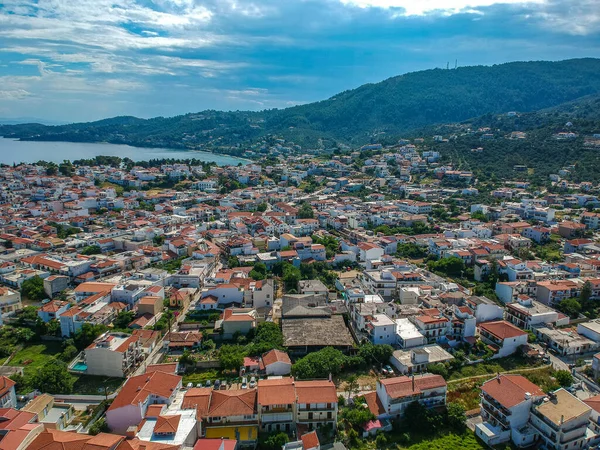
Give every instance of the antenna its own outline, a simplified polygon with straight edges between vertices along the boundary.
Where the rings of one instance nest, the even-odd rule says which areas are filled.
[[[447,62],[447,70],[449,70],[449,62]]]
[[[457,67],[457,58],[455,61],[455,70]]]

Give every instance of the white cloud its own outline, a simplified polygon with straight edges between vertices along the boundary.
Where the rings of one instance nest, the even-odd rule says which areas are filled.
[[[22,99],[31,95],[29,92],[23,89],[17,89],[15,90],[0,90],[0,99],[3,100],[18,100]]]
[[[544,4],[546,0],[339,0],[342,4],[366,8],[372,7],[389,9],[390,8],[400,8],[404,10],[400,15],[410,16],[419,15],[423,15],[434,12],[440,12],[448,14],[463,12],[473,12],[474,8],[487,7],[498,4],[515,4],[519,5],[536,4]]]

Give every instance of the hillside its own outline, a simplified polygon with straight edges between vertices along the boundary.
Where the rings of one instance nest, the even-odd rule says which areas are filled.
[[[343,92],[327,100],[280,110],[256,112],[226,112],[208,111],[169,118],[139,119],[131,117],[120,117],[89,123],[58,126],[45,126],[37,124],[0,126],[0,135],[31,140],[48,140],[125,143],[138,146],[162,146],[176,148],[197,148],[235,153],[243,151],[229,148],[236,145],[245,146],[258,142],[266,136],[276,134],[303,146],[315,146],[320,139],[329,140],[328,145],[337,142],[360,144],[370,141],[373,136],[396,136],[405,132],[434,124],[465,121],[470,118],[514,110],[524,112],[546,109],[587,96],[600,93],[600,59],[575,59],[558,62],[519,62],[490,66],[463,67],[453,70],[436,69],[410,73]]]

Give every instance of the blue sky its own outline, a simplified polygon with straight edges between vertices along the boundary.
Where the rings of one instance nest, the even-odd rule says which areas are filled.
[[[5,0],[0,3],[0,117],[33,117],[56,121],[84,121],[119,115],[135,115],[139,117],[168,116],[209,109],[229,110],[279,108],[323,99],[348,89],[410,71],[445,66],[447,61],[461,65],[492,64],[518,60],[554,60],[581,57],[600,57],[600,0],[173,0]]]

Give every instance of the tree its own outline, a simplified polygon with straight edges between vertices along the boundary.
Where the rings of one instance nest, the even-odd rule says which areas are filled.
[[[345,380],[346,386],[345,391],[347,394],[348,398],[350,398],[352,394],[353,394],[359,391],[360,387],[358,380],[358,378],[356,375],[352,375],[347,379]]]
[[[291,289],[296,289],[297,285],[301,278],[301,273],[299,269],[291,264],[286,262],[283,266],[283,280],[288,291]]]
[[[242,365],[245,354],[244,348],[238,345],[227,345],[222,346],[219,350],[218,358],[222,368],[228,370],[235,370],[239,369]]]
[[[182,356],[179,358],[178,362],[183,366],[195,364],[196,361],[188,349],[187,351],[187,349],[183,351]]]
[[[238,258],[234,256],[229,256],[227,264],[228,268],[235,268],[240,266],[240,262]]]
[[[312,208],[309,203],[305,202],[303,202],[300,206],[299,210],[298,211],[298,218],[301,219],[313,219],[314,217],[314,212]]]
[[[366,423],[376,418],[369,408],[365,406],[366,402],[364,397],[355,397],[352,407],[346,407],[340,414],[342,420],[352,428],[357,429],[361,427]]]
[[[429,364],[427,367],[427,371],[433,374],[440,375],[447,380],[448,376],[448,370],[446,366],[442,363],[432,363],[434,364]]]
[[[113,322],[113,326],[118,329],[124,329],[128,328],[129,324],[134,320],[135,314],[133,311],[120,311]]]
[[[94,255],[101,254],[102,252],[101,248],[97,245],[91,245],[83,248],[80,252],[80,254],[90,256],[90,255]]]
[[[23,296],[30,300],[34,301],[38,301],[42,300],[46,298],[46,294],[44,290],[43,282],[42,278],[37,275],[24,281],[21,286],[21,292]]]
[[[450,402],[447,406],[447,411],[448,423],[454,430],[458,431],[462,431],[465,429],[467,417],[465,408],[459,403],[455,402]]]
[[[366,364],[373,364],[382,365],[388,363],[393,353],[394,349],[389,345],[385,344],[379,345],[375,345],[369,342],[360,347],[358,352],[358,356],[362,358]]]
[[[273,349],[283,349],[284,340],[282,331],[279,327],[279,325],[273,322],[263,322],[257,326],[254,336],[248,335],[248,339],[252,341],[247,348],[248,355],[259,355]]]
[[[268,207],[267,203],[263,202],[264,203],[260,203],[257,207],[257,211],[261,212],[265,212],[266,211]]]
[[[562,300],[556,305],[556,309],[557,309],[567,315],[571,318],[574,319],[578,317],[582,307],[580,303],[577,299],[573,298],[568,298],[563,300]]]
[[[248,276],[253,279],[258,281],[266,279],[267,275],[267,269],[265,264],[263,263],[256,263],[253,268],[254,269],[249,272]]]
[[[331,374],[334,375],[340,373],[346,361],[345,355],[340,351],[331,347],[326,347],[318,351],[310,353],[296,362],[292,368],[292,373],[298,378],[303,379],[326,378]]]
[[[579,299],[580,299],[581,304],[583,304],[590,300],[590,299],[592,295],[592,287],[590,282],[586,281],[583,285],[582,288]]]
[[[71,394],[75,380],[73,376],[68,372],[67,365],[63,362],[55,359],[51,359],[44,365],[36,371],[31,376],[28,383],[31,387],[45,393],[58,394]]]
[[[63,361],[68,362],[70,361],[77,356],[78,352],[77,348],[73,345],[69,345],[65,346],[62,352],[59,356],[59,358]]]
[[[99,434],[102,433],[107,433],[111,432],[107,424],[105,418],[101,418],[97,420],[96,420],[89,429],[89,434],[94,436]]]
[[[165,241],[165,239],[163,235],[156,235],[155,237],[154,235],[153,241],[154,245],[158,246],[159,247],[163,245]]]
[[[427,265],[429,270],[436,272],[441,272],[449,276],[461,276],[463,271],[465,270],[465,266],[464,261],[460,258],[452,256],[454,257],[443,258],[438,261],[429,261]]]
[[[260,447],[266,450],[281,450],[286,443],[289,442],[289,436],[284,432],[271,433],[261,444]]]
[[[560,370],[556,372],[554,376],[559,384],[563,387],[567,387],[572,385],[573,383],[573,377],[571,373],[569,371],[565,370]]]
[[[81,329],[76,332],[75,333],[73,338],[75,346],[81,351],[87,347],[99,336],[107,330],[107,326],[100,324],[96,324],[84,323],[81,328]]]

